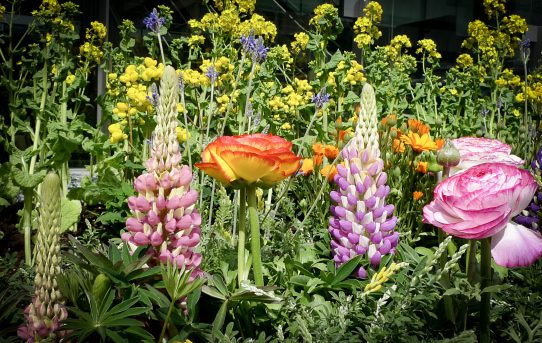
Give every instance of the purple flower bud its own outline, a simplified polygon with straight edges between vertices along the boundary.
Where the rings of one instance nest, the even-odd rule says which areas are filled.
[[[149,239],[145,234],[141,232],[136,232],[133,238],[134,239],[134,243],[139,246],[141,245],[145,245],[149,244]]]
[[[367,271],[364,269],[366,268],[360,267],[357,272],[357,277],[361,279],[366,279],[368,275]]]
[[[356,163],[351,163],[350,166],[350,170],[352,174],[356,174],[360,173],[359,167],[358,167]]]
[[[181,199],[181,201],[180,206],[186,208],[191,206],[195,204],[195,203],[198,199],[198,192],[194,190],[189,190]]]
[[[339,193],[335,191],[331,191],[330,193],[330,197],[333,202],[341,204],[341,197],[340,193]]]
[[[338,165],[337,166],[337,171],[340,176],[344,178],[346,178],[348,174],[348,170],[341,164],[340,164]]]
[[[155,246],[159,246],[163,243],[163,239],[162,235],[155,231],[151,235],[150,241],[152,246],[157,247]]]
[[[392,218],[381,224],[380,229],[385,232],[392,230],[395,226],[397,222],[397,217],[392,217]]]
[[[131,232],[142,232],[143,230],[143,225],[140,221],[135,218],[128,218],[126,222],[126,228]]]
[[[377,268],[381,261],[382,256],[380,252],[378,251],[377,251],[372,255],[374,256],[370,257],[370,262],[373,267],[373,268]]]

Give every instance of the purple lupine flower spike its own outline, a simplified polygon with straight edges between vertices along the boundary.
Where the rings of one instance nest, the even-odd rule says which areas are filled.
[[[517,216],[513,220],[517,223],[531,229],[540,230],[540,220],[542,216],[541,205],[542,207],[542,193],[539,188],[535,194],[530,204]],[[531,169],[534,175],[541,176],[542,174],[542,147],[535,155],[531,163]]]
[[[357,255],[366,255],[372,267],[377,269],[383,256],[394,252],[398,242],[399,234],[394,229],[398,219],[393,214],[394,206],[385,202],[391,188],[386,185],[387,175],[383,170],[384,164],[380,156],[379,142],[377,128],[376,101],[373,88],[369,84],[365,84],[362,94],[360,113],[355,135],[342,151],[345,166],[338,166],[338,172],[334,179],[338,189],[331,192],[330,196],[332,201],[335,205],[331,206],[332,217],[330,218],[329,231],[332,237],[331,245],[335,263],[338,267]],[[356,274],[360,278],[367,278],[367,272],[364,267],[360,267]]]
[[[149,16],[143,19],[143,22],[147,29],[148,29],[158,34],[161,28],[165,23],[166,18],[160,17],[158,12],[157,11],[155,7],[152,12],[149,15]]]

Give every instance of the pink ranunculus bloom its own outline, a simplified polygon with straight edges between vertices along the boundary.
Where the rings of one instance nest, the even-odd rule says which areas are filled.
[[[515,223],[510,223],[511,219],[522,211],[530,202],[538,186],[532,175],[528,171],[503,163],[485,163],[470,168],[444,180],[435,188],[433,201],[424,207],[423,211],[424,221],[440,228],[451,235],[466,239],[475,239],[492,238],[492,256],[497,264],[506,267],[516,267],[527,266],[533,263],[542,256],[542,236],[537,232]]]
[[[467,169],[473,166],[485,163],[493,163],[497,162],[517,166],[523,165],[524,161],[517,156],[511,154],[511,147],[508,145],[496,139],[469,137],[464,137],[452,140],[455,147],[459,150],[461,159],[459,164],[451,169],[451,175]]]

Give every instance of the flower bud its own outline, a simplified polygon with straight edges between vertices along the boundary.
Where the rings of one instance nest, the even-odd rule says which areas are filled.
[[[442,149],[437,152],[437,163],[446,168],[454,167],[458,165],[460,161],[460,153],[459,151],[450,140],[446,140],[446,141]]]

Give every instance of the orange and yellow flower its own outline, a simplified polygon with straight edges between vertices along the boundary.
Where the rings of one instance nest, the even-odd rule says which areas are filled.
[[[421,135],[423,135],[429,133],[430,129],[430,127],[426,125],[422,122],[418,120],[414,119],[408,119],[407,123],[410,130]]]
[[[239,186],[257,182],[268,187],[290,176],[298,170],[300,158],[292,152],[292,143],[271,134],[249,134],[238,136],[223,136],[208,145],[201,154],[203,161],[194,165],[226,186],[234,182]]]
[[[304,158],[306,159],[303,159],[300,171],[303,176],[307,176],[309,175],[313,172],[314,168],[313,159],[308,158]]]
[[[423,174],[426,174],[428,169],[428,162],[421,161],[417,163],[416,171]]]
[[[409,131],[407,135],[401,135],[400,140],[406,144],[411,146],[412,150],[417,153],[422,153],[420,152],[426,151],[437,150],[438,146],[430,137],[427,133],[420,135],[411,131]]]
[[[334,178],[334,177],[337,173],[337,169],[334,165],[330,164],[329,164],[325,166],[320,170],[320,174],[325,177],[326,177],[328,182],[332,182]]]
[[[413,197],[414,201],[417,201],[423,197],[423,193],[419,191],[414,191],[413,193]]]
[[[324,154],[326,157],[327,158],[332,161],[339,155],[339,149],[336,147],[332,145],[326,145],[324,148]]]

